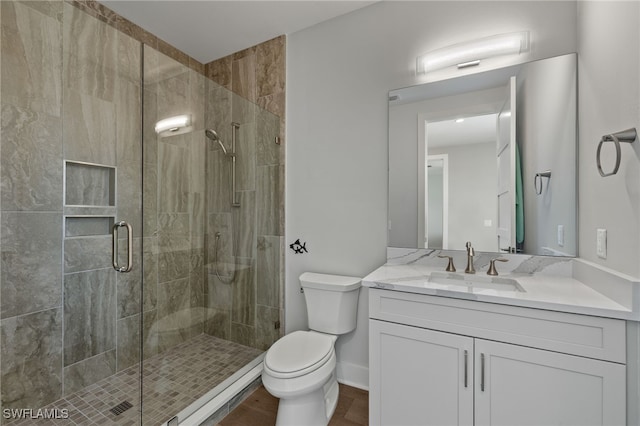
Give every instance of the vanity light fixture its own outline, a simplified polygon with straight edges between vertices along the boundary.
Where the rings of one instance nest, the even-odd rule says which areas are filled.
[[[155,126],[155,131],[160,137],[164,137],[176,135],[184,133],[191,131],[191,115],[187,114],[183,115],[180,115],[167,118],[158,121]]]
[[[449,46],[435,50],[418,57],[416,62],[416,70],[417,74],[424,74],[436,70],[456,65],[459,68],[464,68],[479,65],[481,60],[494,57],[515,54],[520,54],[530,50],[529,31],[520,32],[503,34],[488,37],[472,41]]]
[[[455,120],[455,123],[460,123],[464,122],[464,118],[459,118]]]

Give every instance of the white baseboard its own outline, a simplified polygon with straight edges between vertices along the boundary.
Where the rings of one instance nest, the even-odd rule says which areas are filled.
[[[337,362],[337,378],[338,382],[349,386],[368,391],[369,389],[369,368],[358,365],[345,362]]]

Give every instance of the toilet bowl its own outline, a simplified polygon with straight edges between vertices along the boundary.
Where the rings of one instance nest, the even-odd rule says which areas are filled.
[[[265,388],[272,395],[280,399],[277,413],[276,426],[326,426],[334,413],[338,398],[339,391],[336,373],[336,355],[334,346],[339,334],[344,334],[355,329],[355,324],[360,278],[310,273],[304,273],[300,277],[308,310],[310,331],[295,331],[283,337],[273,344],[266,354],[263,363],[262,381]]]

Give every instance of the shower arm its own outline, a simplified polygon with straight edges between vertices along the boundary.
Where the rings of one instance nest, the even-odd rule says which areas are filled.
[[[231,149],[232,153],[231,157],[232,161],[231,174],[231,203],[232,207],[240,207],[240,202],[236,200],[236,142],[237,132],[240,126],[240,124],[236,122],[231,122],[232,130],[232,145]]]

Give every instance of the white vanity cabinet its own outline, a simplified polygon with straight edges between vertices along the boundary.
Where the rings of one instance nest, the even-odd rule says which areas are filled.
[[[626,421],[625,321],[619,320],[383,290],[371,288],[370,296],[370,424],[387,426],[418,425],[624,425]]]

